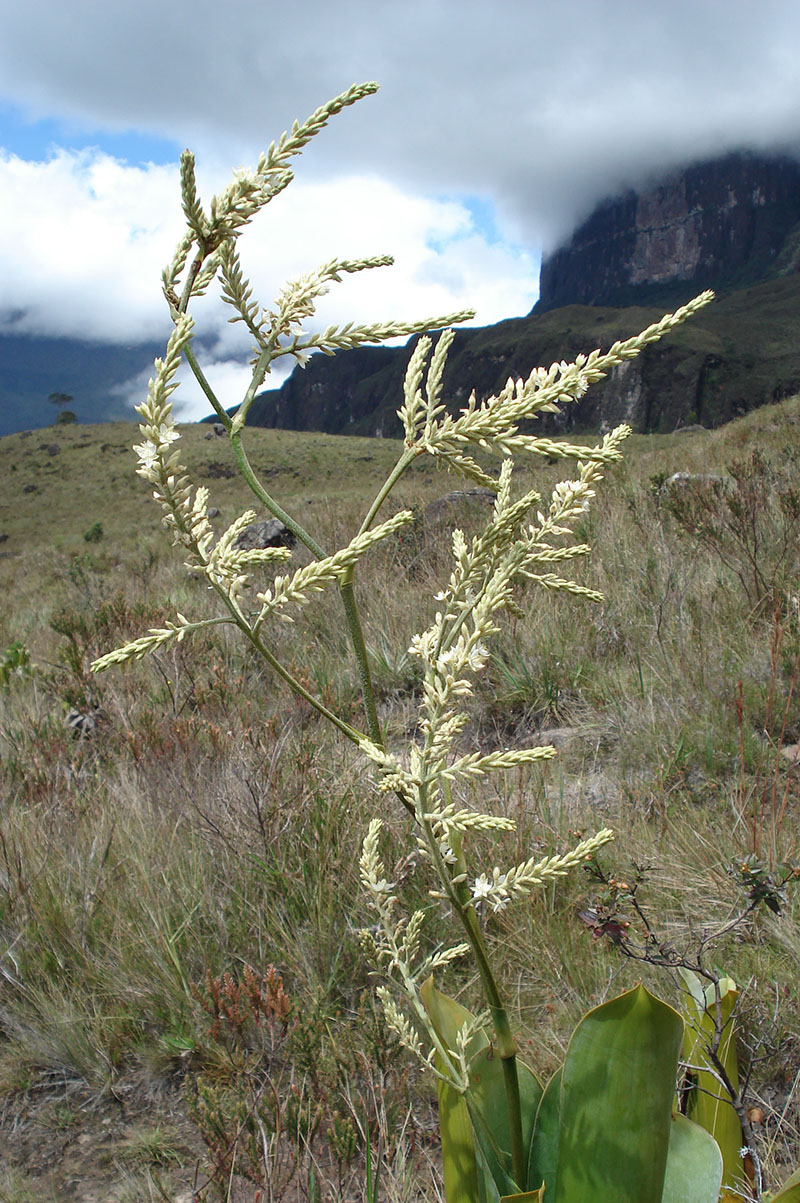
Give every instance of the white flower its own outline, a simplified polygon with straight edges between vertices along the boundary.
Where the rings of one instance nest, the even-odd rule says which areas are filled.
[[[473,903],[478,905],[485,900],[490,903],[492,910],[496,913],[505,909],[510,901],[510,897],[507,887],[507,873],[501,873],[499,869],[494,868],[491,881],[484,873],[477,878],[472,888]]]
[[[479,902],[485,898],[489,898],[493,891],[493,883],[487,878],[485,874],[481,874],[475,881],[472,887],[472,893],[474,902]]]
[[[133,447],[139,459],[140,467],[146,471],[151,471],[155,468],[158,458],[157,449],[154,444],[147,442]]]

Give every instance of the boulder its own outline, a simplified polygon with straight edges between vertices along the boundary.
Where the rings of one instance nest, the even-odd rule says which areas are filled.
[[[241,532],[236,541],[236,547],[240,550],[260,549],[279,546],[290,547],[294,546],[296,542],[296,537],[284,524],[277,519],[273,518],[252,523]]]
[[[731,484],[731,478],[719,475],[681,471],[673,474],[664,481],[659,490],[660,494],[689,489],[728,489]]]
[[[458,521],[459,511],[463,511],[465,503],[476,501],[493,505],[495,500],[495,494],[491,489],[478,487],[470,489],[454,491],[430,503],[424,510],[424,518],[427,523],[446,523]]]

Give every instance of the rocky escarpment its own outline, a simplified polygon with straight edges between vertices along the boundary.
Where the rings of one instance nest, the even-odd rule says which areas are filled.
[[[695,421],[713,427],[755,407],[800,391],[800,273],[725,295],[662,342],[648,348],[638,359],[619,366],[608,380],[593,387],[579,403],[566,407],[560,417],[543,417],[538,428],[550,431],[593,431],[625,421],[639,431],[670,431]],[[570,306],[485,327],[457,332],[445,372],[444,387],[454,410],[464,404],[473,386],[480,400],[500,390],[509,378],[598,347],[607,349],[615,340],[628,337],[662,316],[663,308]],[[411,345],[400,348],[356,349],[331,358],[315,355],[304,370],[296,370],[280,389],[260,394],[248,419],[256,425],[359,435],[397,437],[402,433],[396,411],[402,398],[402,381],[411,352]]]
[[[800,246],[800,163],[788,158],[737,154],[713,161],[695,164],[638,193],[631,191],[602,203],[574,233],[568,243],[543,260],[537,313],[571,304],[615,306],[637,304],[663,304],[713,286],[718,291],[753,284],[773,274],[795,270]]]
[[[639,194],[628,193],[602,205],[542,267],[541,299],[530,316],[457,333],[445,375],[446,395],[455,411],[474,388],[479,400],[499,391],[512,377],[632,335],[705,287],[717,289],[719,300],[662,343],[648,348],[643,356],[618,368],[612,377],[558,417],[542,419],[540,430],[596,431],[624,420],[640,431],[669,431],[697,421],[712,427],[762,404],[800,391],[800,165],[794,160],[740,154],[693,166]],[[280,390],[262,393],[252,408],[250,420],[259,425],[374,436],[399,434],[397,411],[410,348],[360,348],[331,358],[315,355],[303,371],[296,369]]]

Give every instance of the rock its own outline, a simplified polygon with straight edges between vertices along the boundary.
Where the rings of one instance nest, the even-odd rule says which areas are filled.
[[[681,471],[673,474],[664,481],[659,490],[661,494],[690,488],[725,489],[729,487],[731,483],[730,478],[713,474],[692,473]]]
[[[212,461],[206,465],[204,470],[207,477],[213,479],[232,479],[237,475],[236,468],[230,464],[217,461]]]
[[[214,435],[218,437],[224,437],[226,434],[226,430],[223,424],[219,423],[215,423],[212,428]]]
[[[463,512],[464,505],[472,500],[494,505],[495,494],[491,489],[477,487],[472,489],[454,491],[430,503],[424,510],[424,520],[430,523],[454,522],[458,521],[459,511]]]
[[[26,494],[33,493],[37,491],[37,485],[31,483],[24,486],[22,491]]]
[[[552,746],[557,749],[563,747],[579,734],[578,729],[574,727],[565,726],[543,729],[538,732],[535,737],[535,746]]]
[[[220,515],[220,511],[217,507],[213,506],[208,508],[207,515],[209,519],[214,519]]]
[[[204,434],[204,438],[206,441],[210,440],[214,438],[214,430],[210,429]]]
[[[247,550],[280,546],[291,547],[296,544],[296,537],[284,524],[277,519],[273,518],[252,523],[241,532],[236,541],[236,547],[241,550]]]
[[[100,707],[89,711],[82,711],[72,707],[64,718],[64,725],[84,738],[95,734],[101,713]]]

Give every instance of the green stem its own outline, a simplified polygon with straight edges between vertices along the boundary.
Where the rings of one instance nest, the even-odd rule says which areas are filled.
[[[370,528],[381,506],[392,489],[411,464],[422,452],[417,448],[407,448],[403,453],[376,496],[359,530],[360,535]]]
[[[230,432],[231,418],[224,409],[210,385],[189,343],[184,349],[184,354],[195,377],[203,392],[225,427]]]
[[[423,823],[427,841],[441,880],[472,950],[491,1017],[502,1065],[510,1136],[510,1148],[513,1178],[521,1190],[525,1190],[527,1183],[527,1161],[522,1138],[522,1112],[516,1056],[517,1050],[508,1018],[490,961],[484,938],[466,880],[454,883],[447,867],[442,860],[438,844],[430,831],[429,824]],[[460,849],[453,847],[458,859],[454,875],[459,876],[466,870]],[[447,804],[452,802],[450,786],[446,779],[441,779],[442,794]]]
[[[283,523],[311,552],[318,559],[324,559],[327,553],[300,524],[263,488],[250,463],[242,441],[241,428],[234,430],[232,421],[222,407],[211,388],[190,348],[186,348],[187,359],[205,394],[226,426],[237,465],[249,488],[273,516]],[[378,717],[367,652],[353,587],[353,574],[351,569],[348,578],[339,586],[352,645],[356,661],[365,713],[370,737],[378,746],[383,746],[383,738]]]
[[[280,521],[309,549],[317,560],[326,559],[327,553],[299,523],[266,491],[256,475],[250,463],[242,442],[241,432],[237,431],[230,434],[230,441],[238,467],[249,488],[268,510]]]
[[[274,355],[271,347],[262,348],[250,385],[234,420],[227,414],[210,385],[191,348],[187,346],[185,352],[187,360],[197,381],[228,432],[235,459],[242,475],[251,490],[273,516],[283,523],[308,549],[317,559],[324,559],[327,553],[300,524],[266,491],[253,470],[242,442],[242,429],[249,409],[256,394],[257,384],[264,367]],[[383,737],[378,716],[367,651],[353,587],[353,569],[339,586],[358,672],[361,692],[370,737],[378,746],[383,746]],[[375,499],[358,533],[368,530],[381,506],[391,490],[419,452],[408,448],[403,454]]]
[[[350,632],[351,643],[356,660],[367,724],[371,740],[380,747],[384,747],[384,740],[378,716],[368,656],[353,586],[353,569],[352,566],[338,586]]]
[[[189,267],[186,280],[183,291],[178,304],[178,311],[183,314],[187,311],[196,279],[204,263],[208,253],[205,245],[198,240],[198,250]]]
[[[454,908],[462,925],[476,961],[481,982],[491,1015],[503,1071],[509,1126],[512,1176],[522,1191],[526,1188],[527,1164],[522,1137],[522,1113],[516,1057],[517,1050],[506,1011],[489,960],[484,938],[465,882],[455,886],[457,902]]]
[[[364,738],[364,734],[343,720],[326,706],[308,690],[277,660],[243,616],[237,615],[234,620],[258,653],[280,678],[298,695],[306,701],[350,740],[357,744]]]
[[[378,716],[368,657],[353,587],[354,571],[352,567],[339,587],[350,631],[351,641],[357,664],[365,713],[371,739],[379,746],[385,746]],[[407,449],[400,458],[374,500],[359,530],[359,534],[366,532],[371,526],[381,506],[391,490],[419,453],[412,449]]]
[[[232,430],[237,433],[244,427],[249,410],[255,398],[258,389],[263,382],[269,364],[274,356],[274,346],[271,339],[261,350],[255,364],[250,384],[232,422]]]

